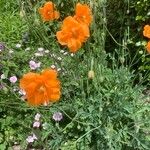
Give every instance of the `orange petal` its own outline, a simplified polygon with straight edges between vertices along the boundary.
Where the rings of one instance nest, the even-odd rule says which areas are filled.
[[[67,45],[68,40],[70,37],[70,35],[69,34],[62,31],[58,31],[56,34],[56,36],[58,40],[58,42],[62,45]]]
[[[54,18],[57,19],[60,17],[60,13],[58,11],[54,11]]]
[[[59,100],[60,98],[60,93],[58,94],[54,94],[50,96],[50,102],[55,102]]]
[[[41,104],[42,104],[43,100],[42,102],[43,98],[44,95],[41,93],[37,92],[35,95],[27,99],[27,100],[30,105],[37,106]]]
[[[74,25],[74,27],[77,26],[78,26],[78,22],[71,16],[69,16],[65,18],[63,22],[63,26],[69,29],[73,27]],[[63,30],[63,27],[62,28]]]
[[[68,42],[68,47],[70,50],[70,52],[74,52],[73,53],[77,51],[77,50],[81,48],[81,42],[78,40],[74,39],[70,39]]]
[[[43,74],[41,74],[45,81],[46,80],[48,79],[48,80],[52,79],[56,79],[57,77],[57,71],[52,69],[46,69],[41,73]]]
[[[44,6],[44,9],[50,10],[54,11],[53,10],[55,6],[52,2],[46,2]]]
[[[60,87],[60,83],[59,80],[47,80],[45,84],[46,88],[57,88],[58,87],[59,88]]]
[[[149,25],[145,25],[144,28],[143,35],[148,38],[150,38],[150,26]]]
[[[82,22],[86,23],[88,25],[91,23],[92,19],[92,14],[90,9],[88,5],[84,4],[83,5],[79,3],[77,3],[76,7],[75,14],[74,18],[81,23]]]
[[[38,10],[40,14],[43,14],[43,8],[41,8],[43,7],[39,8],[39,10]]]
[[[150,55],[150,41],[149,41],[146,46],[147,51]]]
[[[32,82],[36,80],[39,76],[38,74],[34,73],[30,73],[32,72],[25,74],[21,80],[20,81],[20,88],[24,89],[24,88],[30,84]]]

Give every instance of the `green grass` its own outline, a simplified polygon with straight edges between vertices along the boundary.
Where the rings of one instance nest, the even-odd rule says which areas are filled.
[[[25,26],[23,19],[24,18],[21,18],[19,14],[20,8],[17,2],[11,1],[10,1],[6,3],[4,2],[6,1],[2,0],[0,2],[0,34],[0,41],[5,43],[11,46],[12,45],[17,42],[18,43],[22,38],[22,34],[27,30],[27,26]]]

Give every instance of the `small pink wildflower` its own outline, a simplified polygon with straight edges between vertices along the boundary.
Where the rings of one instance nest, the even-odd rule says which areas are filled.
[[[29,144],[30,143],[34,142],[34,140],[33,136],[28,136],[26,140]]]
[[[39,128],[40,126],[40,122],[36,121],[33,123],[33,127]]]
[[[35,134],[33,132],[32,136],[28,136],[26,140],[28,143],[33,143],[35,139],[36,141],[37,139],[37,138]]]
[[[52,118],[56,121],[61,121],[63,118],[63,116],[61,112],[56,112],[54,113]]]
[[[10,77],[9,79],[11,83],[15,83],[17,81],[17,77],[15,76]]]
[[[32,71],[33,70],[34,70],[40,67],[41,63],[39,62],[40,63],[36,63],[36,62],[31,60],[29,63],[29,65]]]

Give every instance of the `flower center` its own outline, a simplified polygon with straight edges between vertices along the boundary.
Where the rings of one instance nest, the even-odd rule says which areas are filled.
[[[48,11],[48,14],[51,14],[51,11]]]
[[[45,91],[45,87],[43,86],[42,85],[39,89],[40,92],[44,92]]]

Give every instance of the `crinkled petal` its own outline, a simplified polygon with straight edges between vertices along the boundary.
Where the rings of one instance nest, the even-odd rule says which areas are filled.
[[[81,48],[81,42],[78,40],[74,39],[70,39],[68,42],[68,47],[70,50],[70,52],[74,52],[73,53],[77,51],[77,50]]]

